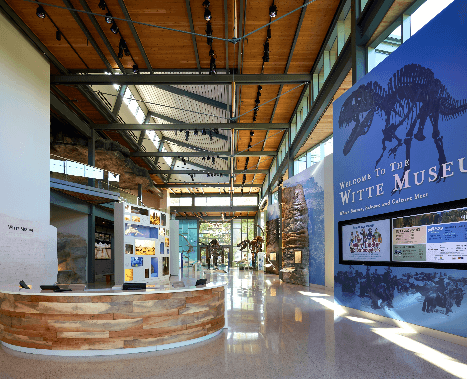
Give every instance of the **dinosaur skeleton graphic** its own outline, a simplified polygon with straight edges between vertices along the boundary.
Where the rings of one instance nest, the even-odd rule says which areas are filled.
[[[404,143],[406,152],[406,159],[409,164],[404,167],[404,175],[410,168],[410,153],[413,137],[418,141],[425,141],[424,128],[428,118],[432,125],[433,130],[431,135],[438,153],[439,170],[436,182],[441,182],[443,166],[447,162],[443,144],[443,139],[438,126],[440,115],[445,120],[450,120],[464,114],[467,110],[467,100],[458,101],[453,98],[439,79],[435,78],[434,73],[429,69],[417,64],[408,64],[399,70],[390,78],[386,89],[377,82],[369,82],[358,87],[344,103],[339,114],[339,128],[346,127],[354,124],[352,131],[344,146],[343,153],[347,156],[358,138],[368,133],[376,113],[385,119],[385,125],[382,131],[382,152],[375,164],[375,169],[380,162],[387,148],[387,144],[394,140],[398,143],[389,150],[388,156],[396,156],[397,151]],[[407,131],[404,137],[400,137],[395,134],[408,121]],[[418,123],[418,130],[414,133]]]

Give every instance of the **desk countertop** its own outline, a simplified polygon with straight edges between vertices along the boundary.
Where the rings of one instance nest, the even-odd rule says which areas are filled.
[[[92,296],[125,295],[147,294],[160,293],[172,293],[192,291],[200,291],[208,289],[223,287],[223,284],[217,284],[209,283],[206,285],[197,287],[193,286],[186,287],[159,289],[161,288],[148,288],[145,290],[128,290],[124,291],[120,289],[102,289],[80,290],[76,290],[61,292],[57,292],[46,290],[42,290],[38,291],[33,289],[20,289],[15,286],[4,287],[0,288],[0,293],[19,295],[58,296]]]

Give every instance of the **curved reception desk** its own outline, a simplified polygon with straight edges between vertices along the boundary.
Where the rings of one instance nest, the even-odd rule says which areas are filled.
[[[5,346],[22,352],[53,355],[101,355],[122,354],[160,350],[199,342],[219,334],[225,325],[224,286],[219,286],[195,288],[183,288],[164,291],[124,291],[35,293],[28,290],[17,292],[0,291],[0,339]]]

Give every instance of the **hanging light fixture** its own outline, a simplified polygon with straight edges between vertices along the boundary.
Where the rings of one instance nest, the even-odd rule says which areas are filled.
[[[117,34],[119,31],[119,29],[117,25],[113,19],[110,29],[113,34]]]
[[[274,3],[273,1],[273,3],[269,8],[269,15],[271,18],[275,18],[277,15],[277,7]]]
[[[106,12],[105,19],[106,23],[110,24],[114,21],[113,20],[112,16],[110,12],[108,12],[107,14]]]
[[[46,16],[46,14],[44,9],[40,4],[36,10],[36,14],[38,18],[44,19]]]
[[[106,4],[104,0],[100,0],[99,5],[98,3],[98,7],[102,10],[105,10],[107,8]]]

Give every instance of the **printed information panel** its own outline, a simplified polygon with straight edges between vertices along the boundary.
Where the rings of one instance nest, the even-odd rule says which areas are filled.
[[[393,238],[392,257],[393,261],[404,262],[452,263],[462,263],[467,262],[467,235],[466,208],[463,208],[404,217],[393,219]]]
[[[347,225],[342,226],[343,256],[343,260],[356,261],[390,261],[390,219],[357,224]]]

